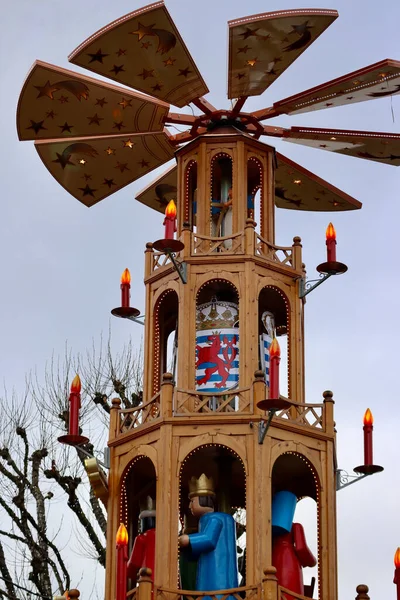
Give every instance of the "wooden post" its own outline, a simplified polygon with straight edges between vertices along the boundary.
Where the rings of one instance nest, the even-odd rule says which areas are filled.
[[[369,600],[370,598],[368,594],[369,589],[367,585],[361,584],[359,585],[358,585],[356,589],[357,593],[356,600]]]
[[[325,432],[331,435],[334,435],[334,428],[333,405],[334,405],[333,394],[330,390],[323,391],[324,405],[324,416],[323,420]]]
[[[152,592],[152,582],[151,578],[152,570],[149,568],[144,567],[139,570],[138,588],[136,596],[137,600],[151,600]]]
[[[265,376],[264,372],[260,370],[256,370],[254,374],[253,391],[253,414],[260,415],[264,416],[265,411],[257,407],[257,403],[262,400],[266,399],[266,393]]]
[[[172,417],[173,391],[174,388],[173,375],[168,372],[163,374],[161,388],[160,409],[161,417],[166,418]]]
[[[250,218],[246,218],[245,234],[244,251],[246,255],[255,256],[255,226],[256,224],[254,220]]]
[[[279,600],[278,595],[278,581],[276,575],[276,568],[271,566],[264,569],[264,577],[262,583],[262,592],[263,600]]]
[[[73,589],[68,591],[68,596],[69,600],[76,600],[80,597],[80,593],[79,590],[75,589]]]
[[[118,436],[120,428],[120,417],[119,412],[121,404],[121,400],[118,398],[114,398],[112,401],[112,405],[110,413],[109,441],[111,441]]]
[[[145,258],[144,277],[145,279],[150,275],[152,271],[153,253],[154,253],[153,248],[153,244],[149,241],[147,244],[146,242]]]
[[[181,234],[180,239],[184,245],[184,249],[181,251],[180,255],[180,259],[185,260],[191,256],[191,241],[192,243],[190,225],[188,222],[184,222],[183,225],[182,233]]]
[[[292,264],[294,269],[297,270],[301,270],[302,268],[302,249],[301,238],[297,236],[296,235],[293,239],[292,252]]]

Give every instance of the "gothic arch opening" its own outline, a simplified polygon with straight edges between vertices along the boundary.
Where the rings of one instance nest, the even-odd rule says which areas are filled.
[[[250,157],[247,162],[247,217],[255,220],[257,224],[256,227],[257,232],[263,237],[263,171],[261,162],[256,157]]]
[[[176,365],[178,332],[179,302],[177,294],[174,290],[168,289],[161,296],[156,303],[155,314],[154,353],[153,395],[160,390],[162,375],[171,368],[174,369]],[[175,380],[175,373],[173,373]]]
[[[197,172],[198,174],[197,163],[194,159],[191,159],[186,167],[185,174],[185,217],[184,221],[190,224],[191,230],[195,232],[197,223]]]
[[[211,162],[211,196],[210,211],[211,215],[210,224],[210,235],[213,237],[223,237],[232,235],[233,231],[233,222],[232,217],[233,213],[232,198],[233,174],[233,163],[232,158],[228,153],[220,152],[214,156]]]

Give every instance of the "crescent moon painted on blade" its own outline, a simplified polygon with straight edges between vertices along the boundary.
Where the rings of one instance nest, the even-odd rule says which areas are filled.
[[[368,94],[369,97],[377,98],[392,95],[400,92],[400,85],[397,85],[396,87],[397,89],[387,91],[383,92],[379,92]]]

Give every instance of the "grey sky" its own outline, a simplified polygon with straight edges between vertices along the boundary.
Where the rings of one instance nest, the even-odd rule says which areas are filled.
[[[162,236],[162,217],[134,201],[134,195],[155,177],[155,172],[88,210],[59,186],[43,166],[31,142],[18,143],[14,119],[17,101],[25,77],[35,59],[83,72],[67,62],[67,55],[92,33],[113,20],[143,5],[139,0],[114,2],[39,0],[17,0],[3,8],[1,31],[1,83],[0,106],[4,136],[0,151],[2,191],[0,224],[2,309],[0,315],[0,375],[10,389],[23,390],[25,373],[36,366],[40,373],[53,352],[62,355],[66,339],[74,351],[84,350],[110,324],[110,309],[119,304],[119,277],[126,266],[132,274],[132,304],[144,309],[143,262],[144,244]],[[354,598],[356,584],[367,583],[371,599],[394,598],[393,555],[400,542],[400,490],[399,447],[400,405],[398,396],[399,284],[399,168],[265,139],[278,150],[364,203],[362,210],[339,215],[277,211],[277,244],[290,245],[294,235],[300,235],[309,278],[316,277],[314,267],[325,259],[325,228],[331,219],[338,233],[337,258],[349,266],[348,274],[331,279],[308,297],[306,307],[306,386],[308,402],[319,402],[324,389],[334,390],[339,466],[349,471],[362,462],[362,416],[369,406],[375,418],[375,462],[384,466],[386,471],[338,493],[339,597]],[[340,18],[261,96],[247,101],[246,110],[266,107],[278,100],[385,58],[400,59],[399,35],[400,3],[396,0],[310,0],[306,2],[275,0],[201,0],[168,0],[166,4],[211,91],[207,98],[218,107],[226,107],[227,20],[267,11],[301,7],[336,8]],[[335,109],[276,119],[272,123],[399,133],[400,100],[399,96]],[[114,346],[118,349],[131,334],[139,345],[143,328],[114,319],[111,323]]]

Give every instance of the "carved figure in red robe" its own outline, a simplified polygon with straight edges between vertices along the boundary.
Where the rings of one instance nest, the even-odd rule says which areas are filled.
[[[140,513],[139,517],[141,521],[141,533],[136,536],[128,563],[127,568],[127,574],[129,578],[136,580],[139,569],[143,567],[150,568],[152,572],[151,577],[152,581],[154,581],[155,560],[155,510],[145,510]]]

